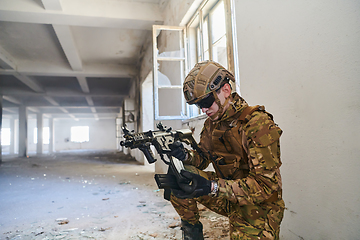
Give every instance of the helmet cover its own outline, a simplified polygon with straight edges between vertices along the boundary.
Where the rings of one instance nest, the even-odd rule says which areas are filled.
[[[186,77],[183,84],[183,88],[184,96],[188,104],[192,104],[196,103],[206,97],[209,93],[214,92],[219,89],[222,85],[224,81],[235,81],[233,74],[227,70],[220,64],[213,61],[207,60],[196,64]]]

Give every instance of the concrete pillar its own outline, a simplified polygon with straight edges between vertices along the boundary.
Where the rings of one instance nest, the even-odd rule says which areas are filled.
[[[22,157],[27,157],[27,110],[26,106],[22,105],[20,106],[19,107],[19,150],[19,156]]]
[[[3,109],[2,101],[3,97],[4,96],[0,95],[0,164],[2,161],[2,149],[1,140],[2,124],[2,107]]]
[[[37,113],[37,155],[42,155],[43,153],[43,114],[41,113]]]
[[[11,155],[15,153],[15,119],[10,119],[10,147],[9,151]]]
[[[55,119],[51,118],[49,120],[49,147],[48,152],[49,150],[49,154],[52,154],[54,151],[54,126],[53,122],[54,124],[54,120]]]
[[[19,152],[19,148],[18,150],[19,146],[19,119],[17,118],[18,119],[14,119],[14,133],[13,131],[14,139],[14,154],[18,154]]]

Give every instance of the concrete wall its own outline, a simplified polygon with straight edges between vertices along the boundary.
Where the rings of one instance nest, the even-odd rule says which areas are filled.
[[[54,123],[55,151],[69,150],[78,149],[100,149],[116,150],[117,148],[115,126],[115,119],[101,120],[83,120],[77,121],[69,119],[55,119]],[[67,140],[71,140],[71,133],[70,129],[74,126],[89,126],[89,142],[81,143],[75,143]]]
[[[27,126],[28,134],[28,153],[31,154],[35,154],[37,151],[37,143],[35,143],[34,134],[34,129],[37,128],[37,121],[36,116],[35,114],[35,118],[28,119],[28,128]],[[42,153],[48,153],[49,151],[49,144],[45,144],[44,139],[43,142]],[[43,118],[43,128],[49,127],[49,119]]]
[[[276,121],[284,131],[281,141],[283,165],[281,169],[283,178],[284,196],[287,208],[281,231],[282,239],[359,239],[360,231],[360,173],[360,149],[358,145],[360,141],[360,55],[360,0],[325,0],[255,1],[236,0],[237,36],[241,93],[250,105],[264,104],[269,112],[273,113]]]
[[[360,67],[360,2],[356,0],[323,0],[285,1],[235,0],[236,27],[241,95],[247,100],[250,105],[263,104],[269,112],[273,113],[276,121],[284,131],[281,141],[282,157],[283,164],[281,168],[283,179],[284,197],[287,208],[281,231],[282,239],[357,239],[360,234],[360,191],[358,190],[360,181],[360,149],[357,145],[360,141]],[[165,25],[178,25],[185,14],[184,3],[189,7],[193,1],[173,1],[168,2],[165,12]],[[144,50],[141,72],[143,81],[152,68],[151,45]],[[195,126],[195,136],[201,129],[203,119],[183,122],[182,127]]]

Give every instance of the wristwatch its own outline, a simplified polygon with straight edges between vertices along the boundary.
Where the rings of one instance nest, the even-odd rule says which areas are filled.
[[[209,194],[209,196],[215,197],[217,195],[218,189],[218,185],[217,181],[212,181],[213,189]]]

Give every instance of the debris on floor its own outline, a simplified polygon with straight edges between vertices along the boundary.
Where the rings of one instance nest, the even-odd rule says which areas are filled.
[[[56,222],[60,225],[68,224],[69,222],[70,221],[66,218],[60,218],[56,219]]]
[[[0,210],[1,214],[0,223],[0,239],[8,240],[27,239],[37,240],[70,239],[123,240],[176,240],[181,239],[181,222],[178,215],[169,202],[163,199],[163,190],[159,190],[154,179],[154,170],[148,166],[140,165],[127,158],[117,159],[121,155],[111,153],[77,154],[59,154],[55,156],[7,159],[3,159],[0,170]],[[229,226],[227,218],[211,212],[203,206],[199,205],[201,220],[204,226],[205,240],[220,239],[229,240]]]

